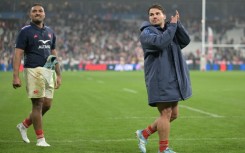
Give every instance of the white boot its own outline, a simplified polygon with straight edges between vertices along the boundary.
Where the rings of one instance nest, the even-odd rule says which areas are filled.
[[[27,136],[27,128],[22,124],[24,123],[19,123],[16,127],[19,132],[20,132],[22,138],[25,143],[30,143],[30,141]]]
[[[36,146],[45,147],[49,147],[50,146],[45,140],[45,138],[39,138],[41,139],[37,139],[37,143]]]

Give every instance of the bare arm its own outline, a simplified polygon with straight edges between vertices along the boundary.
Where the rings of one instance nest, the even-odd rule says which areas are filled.
[[[61,84],[61,80],[62,80],[60,68],[59,61],[58,62],[55,66],[55,70],[57,78],[55,84],[55,89],[58,89],[59,88]],[[59,59],[57,55],[57,53],[55,49],[53,50],[52,51],[52,55],[55,55],[57,60]]]
[[[19,70],[21,62],[22,56],[23,58],[24,50],[17,48],[15,48],[15,51],[13,61],[13,80],[12,85],[13,83],[13,88],[15,88],[15,89],[19,87],[21,87],[21,81],[19,77]]]

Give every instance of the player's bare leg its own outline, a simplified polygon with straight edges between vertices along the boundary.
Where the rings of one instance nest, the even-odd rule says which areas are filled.
[[[43,117],[45,113],[51,108],[52,100],[53,99],[48,98],[44,98],[44,100],[42,110],[42,115]]]
[[[43,98],[33,98],[32,101],[32,110],[28,118],[27,118],[21,123],[17,125],[17,129],[18,129],[21,135],[23,141],[27,143],[30,143],[30,141],[27,136],[27,129],[32,123],[36,132],[36,135],[38,132],[38,136],[36,137],[43,137],[42,124],[42,112]]]
[[[173,120],[177,119],[179,113],[178,102],[176,102],[172,104],[172,111],[171,115],[170,122],[175,121]]]
[[[138,130],[136,131],[136,135],[138,139],[139,143],[138,145],[141,152],[144,153],[146,152],[146,148],[147,140],[150,135],[154,133],[158,130],[158,124],[162,122],[162,114],[160,110],[160,117],[157,118],[153,123],[143,130]],[[168,121],[164,120],[169,124],[176,119],[178,115],[178,102],[173,102],[168,105],[170,106],[161,106],[164,107],[168,107],[168,109],[171,113],[170,112],[171,115],[170,119],[168,115],[167,120]],[[168,124],[169,128],[168,131],[170,128],[170,124],[169,126]],[[169,132],[167,132],[168,134],[166,135],[169,135]],[[163,127],[159,128],[162,129],[162,128]],[[159,131],[162,132],[162,131],[163,130]],[[161,140],[160,137],[159,140]],[[162,109],[164,108],[159,108]],[[167,142],[168,144],[168,141]]]
[[[21,123],[17,125],[17,129],[18,129],[24,142],[29,143],[30,143],[30,141],[27,136],[27,129],[28,129],[31,124],[32,126],[32,120],[33,120],[32,118],[33,110],[28,117]],[[44,98],[44,101],[42,103],[42,112],[41,110],[42,116],[44,116],[46,112],[50,109],[52,102],[51,104],[52,100],[53,99],[48,98]],[[36,112],[35,110],[36,110],[36,105],[32,107],[35,109],[34,112]],[[37,113],[33,113],[35,114]]]
[[[172,107],[172,111],[171,115],[170,122],[175,121],[173,120],[177,119],[179,110],[178,112],[178,102],[175,103],[173,103],[171,107]],[[156,131],[157,129],[158,120],[162,117],[159,117],[150,125],[152,129]]]
[[[32,111],[30,116],[31,116],[32,121],[35,131],[37,130],[41,130],[42,128],[42,109],[44,98],[34,98],[30,99],[32,100]]]
[[[42,106],[42,116],[44,116],[47,111],[51,108],[52,100],[53,99],[45,98],[44,99]],[[30,112],[30,115],[25,119],[32,121],[31,114]]]
[[[44,100],[44,98],[32,98],[32,106],[33,106],[32,108],[31,117],[34,128],[36,133],[37,139],[37,144],[36,144],[37,146],[46,147],[50,146],[45,140],[43,131],[42,126],[42,117],[43,113],[42,112]]]
[[[175,119],[177,117],[178,111],[177,102],[173,103],[174,102],[171,102],[167,103],[161,103],[157,104],[157,107],[160,113],[160,117],[158,118],[157,125],[157,129],[159,137],[159,152],[163,152],[165,150],[169,149],[168,147],[168,143],[170,131],[170,121]],[[173,113],[173,109],[174,107],[174,111]],[[171,118],[172,116],[172,120]]]

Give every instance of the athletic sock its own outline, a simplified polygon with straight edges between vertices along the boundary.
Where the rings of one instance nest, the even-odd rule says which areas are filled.
[[[43,130],[37,130],[35,131],[37,139],[43,138],[44,137],[44,133]]]
[[[32,123],[32,121],[28,118],[27,118],[22,122],[25,127],[28,128]]]
[[[166,149],[168,146],[168,140],[163,140],[165,141],[159,141],[159,151],[162,152],[165,150],[166,150]]]
[[[147,128],[142,131],[142,133],[145,139],[146,139],[152,134],[157,131],[155,130],[153,130],[151,126],[148,126]]]

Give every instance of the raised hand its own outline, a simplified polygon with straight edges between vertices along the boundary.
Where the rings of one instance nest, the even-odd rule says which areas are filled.
[[[176,15],[175,16],[171,16],[170,24],[171,23],[177,23],[178,19]]]
[[[176,15],[175,15],[177,18],[177,20],[180,20],[180,16],[178,11],[176,9]]]

